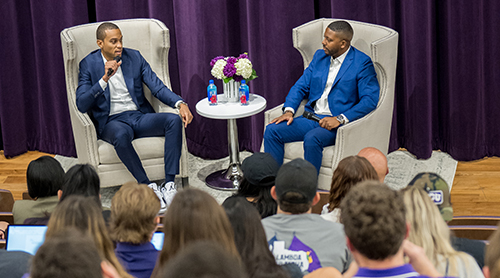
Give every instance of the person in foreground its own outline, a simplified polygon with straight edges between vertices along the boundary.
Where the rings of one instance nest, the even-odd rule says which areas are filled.
[[[345,277],[437,277],[441,277],[425,254],[422,248],[415,245],[407,240],[409,229],[405,216],[405,207],[401,193],[392,190],[384,184],[377,181],[365,181],[352,188],[341,203],[341,218],[347,238],[347,244],[359,269],[350,269]],[[405,263],[405,255],[409,258],[410,264]],[[356,272],[353,276],[351,271]]]
[[[347,270],[351,261],[350,253],[346,245],[342,224],[326,221],[319,215],[311,213],[312,207],[319,201],[320,197],[317,188],[318,175],[314,166],[306,160],[298,158],[281,166],[276,176],[275,185],[271,190],[271,194],[278,202],[277,214],[263,219],[262,223],[265,231],[267,240],[278,264],[294,263],[298,265],[305,274],[310,273],[320,268],[331,267],[335,268],[342,273]]]
[[[30,278],[65,278],[69,277],[74,278],[96,278],[100,277],[107,278],[119,278],[121,277],[113,266],[105,260],[101,260],[99,253],[92,239],[86,234],[74,228],[68,228],[58,232],[52,237],[47,239],[37,252],[33,259],[31,269]]]
[[[452,246],[450,239],[450,231],[445,221],[444,221],[438,208],[431,199],[426,191],[421,188],[417,185],[407,187],[403,190],[404,202],[406,206],[406,218],[410,225],[410,231],[408,239],[413,243],[423,248],[426,254],[438,271],[446,276],[451,276],[463,278],[480,278],[484,277],[478,265],[472,256],[464,252],[456,251]]]
[[[79,67],[79,82],[76,94],[76,102],[79,112],[90,114],[95,124],[98,137],[113,145],[119,158],[138,182],[142,184],[148,184],[155,192],[162,203],[162,209],[166,208],[166,199],[170,199],[171,194],[167,192],[175,190],[174,181],[175,175],[179,173],[179,160],[181,155],[182,137],[182,124],[185,128],[191,122],[193,117],[187,105],[181,97],[171,91],[156,75],[139,51],[122,47],[123,36],[118,26],[110,22],[105,22],[98,26],[96,33],[97,43],[99,49],[92,52],[81,61]],[[159,187],[156,183],[151,183],[132,144],[132,139],[152,136],[165,136],[164,156],[165,170],[165,184]],[[167,105],[179,109],[179,115],[168,113],[156,113],[144,95],[143,82],[150,90],[152,95]]]
[[[327,26],[322,43],[323,49],[317,50],[311,62],[300,78],[290,90],[283,106],[283,115],[272,120],[266,127],[264,135],[264,150],[273,156],[280,165],[284,162],[284,143],[303,141],[304,158],[315,166],[318,172],[321,166],[324,147],[334,145],[338,127],[349,122],[356,120],[366,115],[376,108],[379,98],[380,90],[373,64],[369,56],[350,45],[353,37],[353,29],[347,21],[334,21]],[[303,99],[308,101],[304,109],[322,119],[318,122],[302,117],[293,117]]]
[[[116,244],[115,254],[120,261],[127,272],[138,278],[149,278],[153,272],[158,256],[158,252],[151,242],[152,237],[160,220],[157,214],[160,208],[160,203],[152,189],[138,184],[134,182],[129,182],[121,187],[112,199],[111,208],[111,218],[110,237]]]
[[[47,217],[55,208],[59,201],[57,194],[63,184],[64,171],[59,162],[50,156],[43,156],[30,162],[27,169],[26,174],[28,193],[33,200],[19,200],[15,202],[12,211],[14,219],[14,224],[23,224],[26,219],[38,217]]]
[[[485,257],[485,265],[483,268],[483,273],[485,278],[500,278],[500,230],[497,226],[497,230],[492,234],[488,240],[490,245],[486,248]]]

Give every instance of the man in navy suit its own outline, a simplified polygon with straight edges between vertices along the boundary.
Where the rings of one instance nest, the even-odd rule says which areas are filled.
[[[92,52],[80,62],[79,83],[76,95],[77,108],[83,113],[88,112],[95,122],[98,136],[113,145],[118,156],[139,183],[148,184],[155,191],[162,202],[162,208],[166,209],[165,199],[170,199],[175,192],[174,178],[179,172],[179,161],[181,153],[182,137],[182,123],[186,127],[191,122],[193,117],[186,103],[177,95],[167,88],[152,70],[147,62],[137,50],[123,48],[122,41],[123,36],[118,26],[108,21],[100,25],[96,31],[97,43],[100,49]],[[165,136],[165,169],[166,183],[160,187],[149,180],[138,156],[132,145],[132,139],[152,136]],[[143,83],[147,85],[153,95],[165,104],[179,109],[179,115],[168,113],[156,113],[146,98],[143,91]],[[121,59],[115,59],[118,55]]]
[[[264,145],[265,151],[271,154],[281,166],[284,156],[284,144],[289,142],[304,141],[304,159],[312,163],[319,173],[321,165],[323,148],[334,144],[336,135],[337,127],[360,118],[364,116],[376,108],[379,98],[379,86],[373,64],[370,57],[350,45],[353,35],[353,29],[347,21],[336,21],[329,24],[325,31],[322,43],[324,49],[316,51],[313,59],[300,78],[290,90],[283,106],[283,115],[274,119],[267,125],[264,137]],[[318,123],[300,116],[294,119],[294,114],[303,99],[307,100],[305,110],[313,113],[321,119]]]

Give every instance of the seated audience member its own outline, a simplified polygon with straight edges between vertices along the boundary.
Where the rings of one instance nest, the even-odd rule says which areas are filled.
[[[365,180],[378,180],[377,173],[370,163],[366,158],[358,156],[350,156],[341,160],[338,165],[333,174],[329,198],[329,203],[323,206],[321,216],[326,220],[334,222],[340,222],[340,203],[350,189],[358,183]]]
[[[498,229],[492,234],[488,240],[490,245],[486,248],[485,261],[485,266],[483,267],[483,271],[485,278],[500,278],[500,229],[496,228]]]
[[[256,207],[262,218],[276,214],[277,206],[276,201],[271,197],[270,190],[274,184],[275,179],[279,166],[273,157],[267,153],[255,153],[243,160],[241,167],[243,174],[243,179],[236,194],[233,196],[244,197]]]
[[[64,177],[64,181],[61,189],[58,193],[61,202],[69,196],[72,195],[78,195],[86,197],[90,197],[94,199],[97,203],[101,204],[100,195],[100,182],[98,174],[92,166],[88,164],[78,164],[71,167],[67,172]]]
[[[401,192],[392,190],[378,181],[364,181],[351,189],[341,203],[341,218],[347,238],[347,243],[356,263],[359,268],[353,277],[440,277],[440,275],[425,256],[423,249],[404,239],[408,236],[408,225],[405,218],[405,207]],[[408,256],[412,265],[406,264],[404,255]]]
[[[0,249],[0,277],[22,277],[25,273],[29,272],[30,259],[32,259],[32,255],[28,253],[20,251],[7,251],[3,249]]]
[[[119,278],[119,275],[112,265],[105,261],[101,260],[99,253],[92,239],[86,234],[75,229],[65,229],[57,233],[51,238],[47,239],[37,252],[33,259],[32,264],[30,278],[68,278],[66,277],[77,278],[100,277],[107,278]],[[4,276],[7,277],[15,277],[13,276]]]
[[[189,245],[196,241],[203,240],[208,240],[213,241],[225,249],[225,253],[241,261],[239,254],[234,241],[234,233],[225,211],[212,196],[205,192],[197,189],[187,188],[177,193],[167,211],[164,217],[163,222],[164,240],[163,247],[160,253],[157,264],[153,273],[153,277],[158,273],[159,269],[163,267],[178,253]]]
[[[76,195],[72,195],[60,202],[52,214],[48,223],[48,227],[45,236],[46,240],[56,236],[59,231],[69,228],[75,228],[89,235],[93,240],[102,260],[109,262],[117,271],[121,277],[126,278],[132,277],[124,269],[118,260],[114,252],[114,247],[103,219],[102,214],[102,210],[93,197],[85,197]]]
[[[158,252],[151,242],[152,237],[159,222],[159,218],[157,215],[161,205],[159,200],[153,190],[146,186],[131,182],[122,186],[112,199],[111,208],[111,239],[116,242],[116,246],[115,253],[118,258],[127,272],[138,278],[150,278],[158,257]]]
[[[409,186],[416,186],[426,191],[434,202],[438,207],[444,221],[448,222],[453,219],[453,210],[451,202],[450,189],[445,180],[435,173],[424,172],[416,175],[409,184]],[[455,250],[465,252],[474,257],[480,268],[484,267],[484,261],[485,243],[480,240],[475,240],[464,238],[459,238],[452,235],[451,238],[452,245]],[[443,197],[441,198],[434,198],[436,197]]]
[[[265,233],[261,223],[260,215],[256,209],[242,197],[227,198],[222,205],[225,210],[233,228],[235,236],[235,242],[243,263],[246,267],[247,272],[250,278],[266,277],[271,278],[303,277],[302,273],[296,264],[284,264],[285,270],[277,264],[273,255],[270,251],[267,242]]]
[[[220,245],[213,241],[197,241],[188,246],[172,258],[162,269],[160,275],[156,276],[158,278],[215,278],[246,278],[248,277],[239,260],[230,254]]]
[[[48,156],[43,156],[35,160],[31,161],[27,169],[26,175],[28,192],[30,196],[33,200],[19,200],[14,203],[13,211],[14,221],[15,224],[23,224],[26,219],[37,217],[46,217],[53,211],[59,201],[57,195],[58,190],[60,190],[63,181],[64,171],[59,162],[52,157]]]
[[[333,267],[342,272],[346,271],[351,261],[349,252],[347,248],[342,225],[325,220],[319,215],[311,213],[312,208],[319,200],[319,193],[317,193],[317,183],[318,177],[316,169],[311,163],[301,159],[296,159],[281,166],[277,174],[275,184],[271,190],[271,194],[278,203],[277,214],[266,218],[262,220],[267,239],[278,264],[297,263],[303,272],[308,273],[323,267]]]
[[[372,147],[367,147],[363,149],[358,153],[358,156],[366,158],[370,163],[376,171],[380,182],[384,182],[386,175],[389,173],[388,164],[387,158],[384,153],[377,149]]]
[[[406,218],[410,226],[409,241],[423,248],[427,256],[439,272],[446,277],[450,276],[462,278],[484,277],[474,258],[466,253],[456,251],[452,246],[450,240],[450,231],[448,227],[441,217],[439,210],[434,204],[427,192],[415,186],[410,186],[403,190],[404,198],[404,202],[406,206]]]

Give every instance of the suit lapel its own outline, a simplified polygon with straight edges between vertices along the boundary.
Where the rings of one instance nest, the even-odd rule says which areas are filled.
[[[351,45],[351,48],[347,54],[336,77],[333,86],[332,84],[332,89],[335,87],[338,82],[347,71],[351,65],[353,61],[354,55],[354,49]]]
[[[125,49],[123,49],[122,54],[122,63],[121,67],[124,79],[128,90],[135,104],[138,105],[137,99],[134,90],[134,81],[132,72],[133,68],[131,61],[126,53]]]

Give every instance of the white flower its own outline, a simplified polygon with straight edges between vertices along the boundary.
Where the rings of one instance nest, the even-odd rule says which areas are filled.
[[[225,76],[224,75],[223,70],[227,63],[224,59],[219,59],[214,65],[211,71],[211,73],[214,77],[218,79],[223,79],[227,77]]]
[[[245,58],[241,58],[243,59],[239,59],[235,64],[236,70],[237,68],[236,74],[241,76],[245,79],[247,79],[251,76],[252,72],[252,65],[251,61]],[[215,64],[214,67],[215,69]]]

